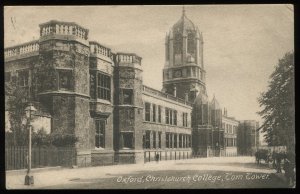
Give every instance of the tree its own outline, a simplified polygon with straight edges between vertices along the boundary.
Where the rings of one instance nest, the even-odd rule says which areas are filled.
[[[269,146],[285,145],[290,151],[294,152],[295,148],[295,131],[294,127],[295,105],[294,72],[294,53],[289,52],[281,59],[280,59],[274,71],[270,76],[270,79],[267,91],[261,94],[261,95],[258,99],[259,104],[263,109],[257,114],[261,115],[264,120],[263,124],[260,128],[265,134],[265,138]]]
[[[25,108],[27,105],[28,95],[27,91],[28,92],[25,88],[19,87],[15,81],[11,81],[13,82],[9,82],[5,83],[5,98],[6,108],[5,106],[6,111],[8,111],[10,126],[11,126],[11,133],[10,138],[6,139],[7,140],[11,139],[12,143],[9,143],[10,145],[21,146],[27,145],[28,137],[28,130],[26,130],[28,125],[28,121],[27,121],[25,112]]]

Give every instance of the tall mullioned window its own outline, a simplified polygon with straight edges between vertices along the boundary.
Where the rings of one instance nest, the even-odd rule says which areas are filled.
[[[174,123],[172,124],[177,125],[177,111],[174,111]]]
[[[96,127],[95,136],[95,147],[98,148],[104,148],[105,146],[105,120],[96,120],[95,122],[96,126],[94,127]]]
[[[166,124],[169,124],[169,109],[167,108],[165,108],[165,120]]]
[[[150,103],[145,103],[145,121],[150,121],[150,105],[151,107]]]
[[[28,83],[29,77],[29,70],[20,70],[22,71],[18,71],[18,85],[21,87],[27,87],[29,82]]]
[[[170,137],[170,133],[166,133],[166,148],[170,148],[170,140],[169,142]]]
[[[156,122],[156,105],[154,104],[152,105],[152,109],[153,115],[152,113],[153,118],[152,121],[155,122]]]
[[[160,132],[158,132],[158,148],[161,148],[161,137],[162,133]]]
[[[153,131],[153,148],[156,149],[156,133],[157,132]]]
[[[158,106],[158,122],[161,123],[162,122],[161,119],[161,106]]]
[[[195,53],[196,46],[195,42],[196,43],[194,34],[193,33],[189,33],[188,36],[188,45],[187,49],[188,53],[193,54]]]
[[[100,73],[98,73],[97,88],[97,98],[106,100],[110,101],[111,97],[110,99],[111,91],[110,93],[111,89],[111,80],[110,76]]]
[[[150,131],[146,131],[145,140],[145,147],[146,149],[150,149]]]

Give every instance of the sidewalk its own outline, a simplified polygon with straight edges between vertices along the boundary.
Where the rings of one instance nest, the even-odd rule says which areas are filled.
[[[181,160],[160,161],[159,163],[153,162],[142,164],[129,164],[123,165],[103,166],[79,168],[73,169],[60,168],[49,170],[41,170],[33,173],[34,179],[34,185],[30,186],[24,185],[26,170],[24,170],[17,172],[8,172],[6,175],[6,189],[40,189],[46,186],[53,186],[61,184],[69,184],[74,183],[72,180],[84,179],[89,178],[89,179],[98,178],[108,178],[120,176],[123,174],[134,174],[140,171],[148,171],[171,170],[226,170],[246,172],[252,172],[275,173],[274,169],[258,168],[249,168],[243,164],[255,163],[253,157],[239,157],[217,158],[211,157],[213,158],[200,158]],[[239,162],[239,166],[234,166],[231,164],[235,164]]]

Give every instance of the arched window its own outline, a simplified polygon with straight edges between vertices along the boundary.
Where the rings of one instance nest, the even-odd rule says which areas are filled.
[[[174,53],[177,54],[181,54],[182,52],[182,47],[183,47],[182,43],[183,43],[181,34],[177,33],[176,35],[175,33],[174,44]]]
[[[188,53],[193,54],[194,54],[196,49],[195,50],[196,46],[195,35],[193,33],[189,33],[188,36],[188,47],[187,49]]]

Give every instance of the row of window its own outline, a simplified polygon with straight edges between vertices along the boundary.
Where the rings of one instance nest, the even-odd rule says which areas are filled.
[[[190,135],[182,134],[170,133],[166,133],[166,148],[190,148],[191,146],[191,137]]]
[[[162,123],[162,108],[159,104],[157,107],[157,105],[146,102],[145,105],[144,110],[145,108],[145,121],[148,121]],[[177,125],[177,116],[178,114],[176,110],[169,108],[165,107],[165,124],[173,125]],[[182,116],[182,124],[184,127],[188,127],[188,113],[184,113],[183,111]],[[152,105],[152,110],[151,108]],[[151,113],[152,111],[152,115]],[[157,113],[157,117],[156,115]]]
[[[170,133],[166,133],[166,137],[165,146],[167,148],[190,148],[191,146],[191,137],[190,135],[182,134]],[[162,146],[162,132],[151,131],[147,130],[145,134],[143,136],[143,148],[146,149],[155,149],[159,148],[159,150]],[[152,141],[152,145],[151,143]]]
[[[90,96],[94,99],[102,99],[110,101],[111,99],[111,77],[102,73],[97,72],[93,71],[95,72],[90,72]]]
[[[238,133],[237,132],[237,126],[228,124],[225,124],[223,121],[222,126],[222,128],[225,129],[225,133],[234,134]]]
[[[225,138],[225,143],[226,147],[232,147],[236,146],[236,138]]]

